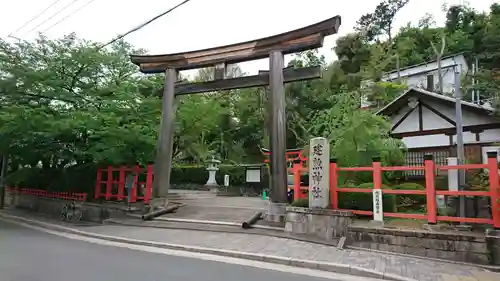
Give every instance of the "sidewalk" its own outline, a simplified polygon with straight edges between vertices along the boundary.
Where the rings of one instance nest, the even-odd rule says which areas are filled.
[[[216,233],[204,231],[147,228],[112,225],[94,225],[78,226],[65,224],[56,220],[52,220],[30,214],[28,216],[22,212],[5,210],[0,212],[0,217],[15,219],[29,219],[44,223],[49,223],[55,227],[75,229],[75,231],[98,235],[119,237],[125,239],[144,240],[152,242],[182,245],[187,248],[192,247],[195,252],[196,248],[213,249],[214,251],[243,252],[253,256],[257,255],[279,257],[283,259],[299,259],[311,262],[339,264],[348,267],[359,268],[384,274],[388,277],[399,276],[421,281],[451,281],[460,280],[481,281],[500,280],[500,274],[491,272],[471,265],[457,264],[439,261],[363,251],[343,250],[332,247],[282,238],[236,233]]]

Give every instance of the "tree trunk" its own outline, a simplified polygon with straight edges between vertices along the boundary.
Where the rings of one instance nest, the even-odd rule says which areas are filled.
[[[441,56],[440,54],[437,58],[438,70],[438,76],[439,90],[440,94],[443,94],[444,90],[443,89],[443,85],[442,68]]]
[[[399,54],[396,53],[396,61],[397,77],[397,81],[399,85],[401,82],[400,64],[400,59]]]
[[[441,48],[439,52],[438,51],[432,41],[430,42],[434,52],[435,53],[438,66],[438,74],[439,92],[440,94],[444,94],[444,90],[442,72],[442,68],[441,59],[443,55],[445,48],[446,43],[445,36],[444,32],[441,36]]]

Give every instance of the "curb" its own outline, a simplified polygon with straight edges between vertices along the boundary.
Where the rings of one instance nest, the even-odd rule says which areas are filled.
[[[219,221],[191,219],[173,218],[158,217],[154,219],[157,221],[172,222],[190,223],[197,224],[221,225],[224,226],[235,226],[241,228],[242,223],[236,222]],[[252,227],[250,228],[259,229],[272,230],[277,231],[284,232],[284,228],[276,227],[261,225],[252,225]],[[139,215],[131,214],[126,215],[133,218],[140,218],[140,216]]]
[[[386,280],[401,281],[418,281],[416,280],[396,275],[349,265],[337,263],[318,262],[311,260],[304,260],[277,256],[256,254],[250,253],[193,246],[156,242],[105,235],[88,232],[44,222],[37,221],[17,216],[5,214],[0,212],[0,218],[6,219],[14,222],[19,221],[36,225],[48,229],[93,238],[122,243],[161,248],[199,253],[216,255],[244,259],[280,264],[304,268],[320,270],[342,274],[346,274],[370,278],[377,278]]]
[[[242,229],[238,223],[237,227],[230,225],[224,225],[206,224],[204,225],[217,226],[226,226],[233,227],[233,229],[226,229],[222,230],[214,229],[210,229],[199,227],[197,223],[185,223],[187,224],[191,224],[195,227],[172,226],[162,225],[146,225],[138,223],[128,222],[123,222],[112,219],[108,219],[104,221],[104,224],[111,224],[124,226],[139,227],[153,228],[162,229],[173,229],[193,231],[200,231],[213,232],[224,233],[243,234],[265,236],[298,241],[333,247],[337,247],[337,242],[335,241],[331,242],[318,240],[307,237],[291,236],[285,235],[285,231],[276,231],[276,233],[270,233],[252,232],[252,230],[259,230],[258,228]],[[164,223],[179,223],[179,221],[161,221]],[[268,230],[263,228],[264,231]],[[272,229],[269,230],[274,231]]]

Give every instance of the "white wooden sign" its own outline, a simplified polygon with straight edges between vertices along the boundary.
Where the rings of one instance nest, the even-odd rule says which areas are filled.
[[[448,170],[448,189],[451,191],[458,191],[458,170],[456,169],[450,169],[452,170]],[[455,157],[450,157],[448,158],[447,159],[447,165],[454,166],[458,164],[458,159]]]
[[[436,195],[436,199],[437,207],[441,209],[441,208],[445,208],[446,207],[446,203],[445,196],[443,195]]]
[[[383,220],[383,206],[382,191],[379,189],[373,189],[373,220],[382,222]]]
[[[224,178],[224,186],[228,187],[229,185],[229,175],[225,175]]]
[[[246,172],[246,182],[251,183],[259,183],[261,180],[261,170],[259,169],[247,169]]]
[[[309,207],[314,208],[327,208],[329,205],[329,143],[326,138],[318,137],[310,140],[309,164]]]

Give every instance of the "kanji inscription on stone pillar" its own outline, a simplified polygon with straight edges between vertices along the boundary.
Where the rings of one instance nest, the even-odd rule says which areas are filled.
[[[379,189],[373,189],[372,194],[373,192],[373,220],[382,222],[383,220],[383,202],[382,191]]]
[[[327,139],[322,137],[318,137],[310,140],[310,149],[308,161],[309,161],[309,208],[327,208],[329,204],[329,143]]]

